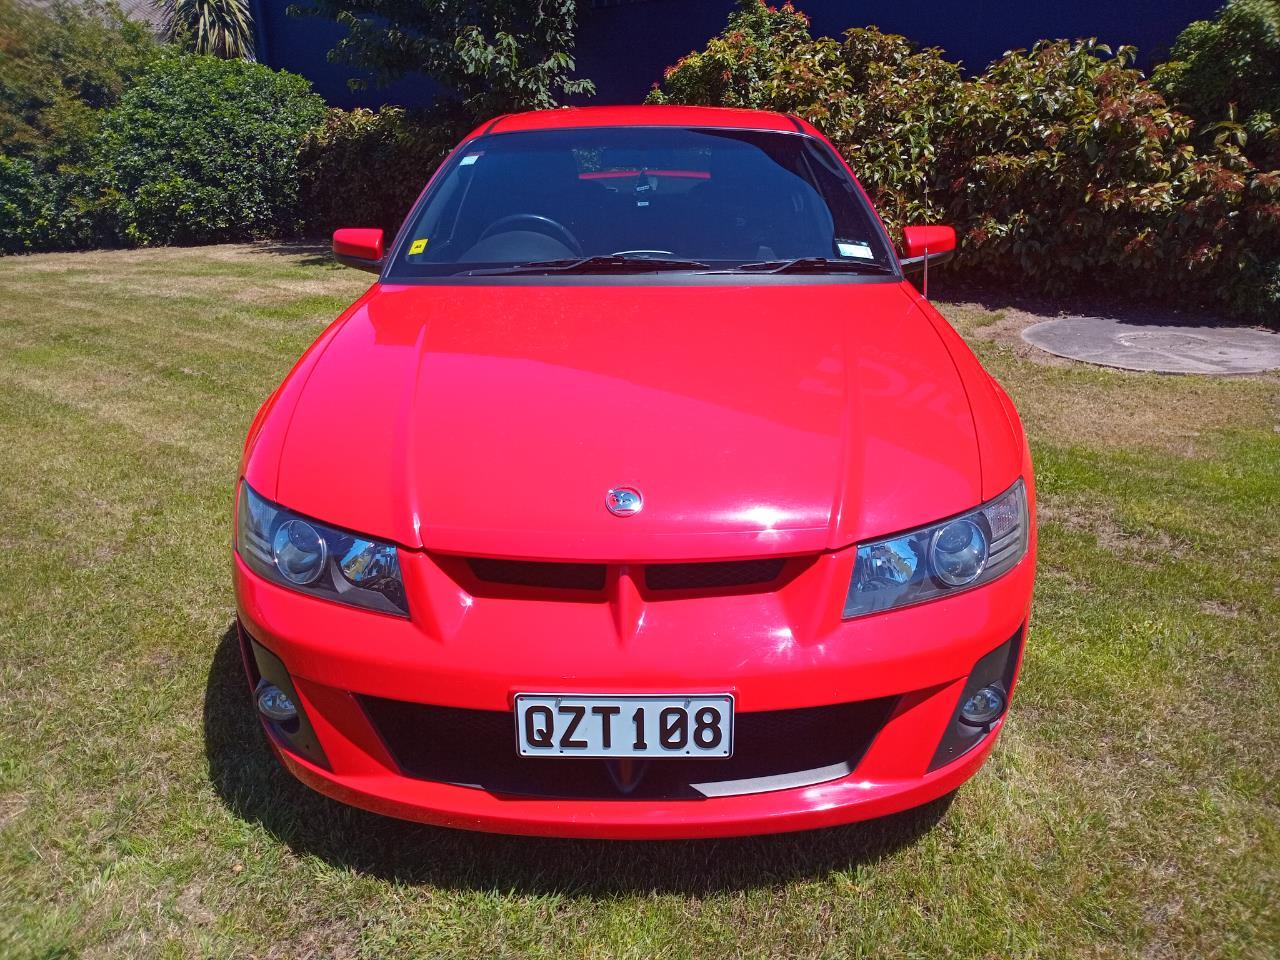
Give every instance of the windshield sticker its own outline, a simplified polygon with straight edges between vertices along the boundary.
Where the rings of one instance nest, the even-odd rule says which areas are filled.
[[[417,255],[423,253],[428,243],[428,238],[421,238],[419,239],[415,239],[411,244],[408,251],[409,255]]]
[[[464,166],[474,164],[479,158],[480,154],[471,154],[463,157],[460,162],[460,166]]]
[[[837,247],[839,254],[843,257],[851,257],[863,259],[873,259],[873,255],[870,247],[867,243],[857,242],[837,241]]]

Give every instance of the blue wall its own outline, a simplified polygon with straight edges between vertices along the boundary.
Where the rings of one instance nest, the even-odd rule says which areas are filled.
[[[331,105],[349,108],[357,106],[379,107],[384,104],[424,106],[430,103],[438,88],[422,78],[406,78],[384,89],[370,83],[367,89],[353,92],[348,88],[348,80],[360,76],[354,70],[328,62],[328,54],[346,30],[332,21],[316,17],[297,17],[288,15],[288,9],[296,0],[249,0],[255,26],[257,59],[275,68],[288,70],[308,78],[316,90]]]
[[[1008,49],[1027,47],[1037,39],[1094,36],[1111,45],[1137,44],[1143,67],[1154,63],[1188,22],[1211,16],[1224,0],[1120,0],[1108,3],[1031,0],[798,0],[798,6],[812,17],[814,34],[838,37],[848,27],[875,24],[885,31],[904,34],[922,45],[944,47],[949,58],[962,61],[975,72]],[[735,3],[725,0],[582,0],[578,51],[579,75],[595,80],[599,93],[590,103],[626,103],[640,100],[667,66],[720,31]],[[327,63],[327,53],[344,31],[334,23],[320,19],[289,17],[287,8],[293,0],[252,0],[259,36],[260,60],[305,75],[328,101],[337,106],[427,105],[436,89],[424,79],[405,79],[390,87],[352,93],[346,85],[353,71]]]

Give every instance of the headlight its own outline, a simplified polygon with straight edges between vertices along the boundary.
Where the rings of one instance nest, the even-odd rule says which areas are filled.
[[[308,521],[294,518],[286,520],[278,526],[272,540],[272,554],[277,571],[295,585],[301,586],[314,582],[323,572],[328,553],[326,542]]]
[[[920,602],[988,583],[1012,568],[1026,553],[1029,537],[1029,523],[1025,484],[1019,479],[1008,491],[988,503],[960,517],[881,540],[859,545],[853,575],[842,615],[847,618]]]
[[[242,480],[237,515],[236,547],[243,561],[258,574],[278,584],[313,595],[374,610],[406,616],[408,611],[396,546],[369,539],[297,515],[260,497]]]

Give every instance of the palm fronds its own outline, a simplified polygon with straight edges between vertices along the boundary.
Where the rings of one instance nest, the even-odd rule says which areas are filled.
[[[225,59],[254,59],[253,25],[249,10],[248,0],[163,0],[164,32],[171,41],[185,46],[197,53],[209,54]]]

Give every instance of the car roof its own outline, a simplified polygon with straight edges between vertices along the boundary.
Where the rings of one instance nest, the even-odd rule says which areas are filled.
[[[667,126],[706,127],[811,133],[813,128],[799,118],[774,112],[746,109],[675,105],[628,105],[561,108],[503,115],[480,126],[473,135],[534,130],[608,126]]]

